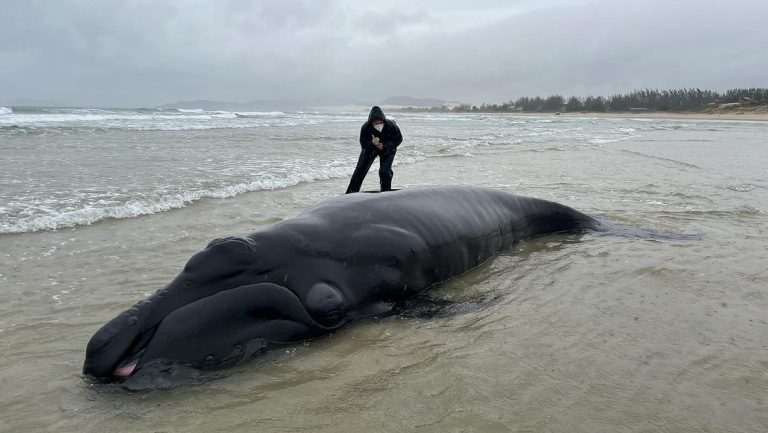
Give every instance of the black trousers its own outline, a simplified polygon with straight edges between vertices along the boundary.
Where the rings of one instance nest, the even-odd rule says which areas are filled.
[[[391,168],[395,157],[395,151],[383,154],[371,149],[362,149],[356,167],[349,184],[346,193],[350,193],[359,192],[364,179],[377,155],[380,160],[379,174],[381,191],[387,191],[391,190],[391,185],[393,176],[393,172]]]

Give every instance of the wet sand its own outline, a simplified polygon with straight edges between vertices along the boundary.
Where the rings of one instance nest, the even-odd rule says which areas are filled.
[[[755,121],[768,121],[768,111],[745,111],[727,110],[727,111],[707,113],[699,113],[695,112],[685,113],[647,112],[597,113],[562,113],[561,115],[567,117],[586,117],[609,118],[638,118],[661,119],[678,119],[701,120],[732,120]]]

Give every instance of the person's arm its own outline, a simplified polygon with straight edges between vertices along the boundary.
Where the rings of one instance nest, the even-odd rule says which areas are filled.
[[[370,135],[367,130],[366,125],[367,127],[367,122],[363,124],[361,128],[359,142],[362,149],[368,148],[372,145]]]
[[[384,144],[387,149],[395,149],[402,143],[403,139],[400,129],[394,121],[390,121],[386,128],[391,128],[390,132],[388,135],[388,140]]]
[[[360,138],[360,142],[361,148],[369,150],[378,149],[380,150],[384,148],[384,141],[379,142],[379,139],[373,133],[374,129],[370,127],[367,121],[361,128]]]

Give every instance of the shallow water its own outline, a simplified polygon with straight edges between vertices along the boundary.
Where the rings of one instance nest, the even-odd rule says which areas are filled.
[[[192,255],[214,237],[246,233],[292,215],[345,189],[347,178],[330,178],[221,198],[201,198],[180,208],[132,218],[111,219],[49,231],[0,234],[0,403],[1,431],[300,431],[475,431],[632,432],[665,431],[759,432],[768,429],[768,182],[767,124],[757,122],[528,118],[482,115],[435,118],[398,116],[414,159],[395,168],[395,186],[460,183],[486,186],[560,202],[605,219],[649,231],[691,236],[634,236],[626,233],[547,236],[519,244],[485,265],[439,288],[434,295],[461,302],[499,296],[496,302],[435,318],[399,317],[361,322],[309,344],[288,347],[268,357],[211,375],[201,384],[162,391],[132,393],[89,384],[79,375],[86,343],[95,330],[114,315],[166,284]],[[363,189],[376,189],[376,175],[372,171]],[[28,143],[13,135],[13,145]],[[183,181],[169,184],[183,191]]]

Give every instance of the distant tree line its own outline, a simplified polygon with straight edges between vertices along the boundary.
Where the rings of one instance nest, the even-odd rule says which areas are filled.
[[[677,89],[667,90],[651,89],[637,90],[624,94],[616,94],[609,97],[597,96],[587,96],[582,98],[574,96],[566,98],[561,95],[553,95],[543,98],[539,96],[533,97],[522,97],[500,104],[481,104],[480,106],[464,104],[449,108],[447,106],[426,108],[406,108],[405,111],[451,112],[613,112],[640,111],[660,111],[671,112],[700,111],[717,108],[724,104],[738,104],[745,106],[768,105],[768,88],[731,89],[721,93],[709,90],[697,89]]]

